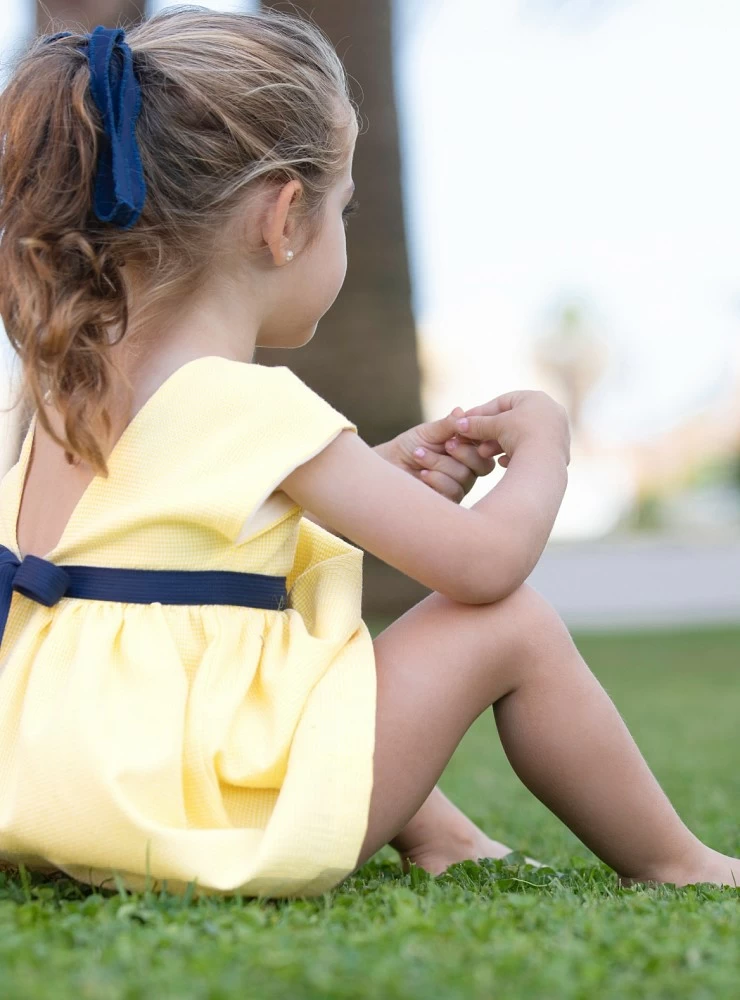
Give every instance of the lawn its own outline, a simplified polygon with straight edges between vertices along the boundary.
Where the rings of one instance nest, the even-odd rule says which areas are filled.
[[[442,779],[442,789],[494,836],[548,861],[555,869],[541,872],[497,862],[458,865],[436,880],[418,871],[402,875],[389,849],[333,893],[310,901],[263,903],[246,900],[192,900],[156,894],[93,893],[69,881],[0,874],[0,998],[7,999],[169,1000],[381,998],[486,998],[541,1000],[612,998],[735,998],[740,992],[740,890],[708,887],[620,890],[615,879],[513,777],[497,742],[488,712],[471,730]],[[578,644],[624,714],[648,760],[689,825],[713,846],[725,852],[740,852],[740,780],[738,728],[740,713],[740,629],[581,637]]]

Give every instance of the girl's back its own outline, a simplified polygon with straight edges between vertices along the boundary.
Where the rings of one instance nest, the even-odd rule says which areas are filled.
[[[302,517],[301,508],[276,489],[291,469],[352,424],[307,389],[290,371],[210,356],[192,360],[173,373],[136,414],[108,456],[108,478],[97,476],[88,483],[56,545],[42,556],[59,567],[118,567],[120,573],[105,585],[123,588],[117,600],[65,597],[48,607],[28,595],[51,584],[40,574],[14,595],[5,632],[0,717],[0,781],[6,817],[0,843],[5,860],[50,861],[77,877],[101,882],[116,868],[140,888],[143,858],[176,889],[196,877],[205,888],[277,895],[327,889],[353,867],[363,837],[372,778],[375,676],[371,640],[361,618],[361,551]],[[20,555],[13,528],[37,424],[34,417],[17,463],[0,484],[0,545]],[[148,591],[125,577],[125,571],[155,570],[161,603]],[[178,574],[191,580],[178,605]],[[212,604],[216,584],[234,589]],[[270,588],[285,579],[286,598]],[[273,420],[274,411],[301,418]]]

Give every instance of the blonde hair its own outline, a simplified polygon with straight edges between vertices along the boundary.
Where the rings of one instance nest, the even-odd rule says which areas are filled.
[[[310,22],[286,15],[220,13],[190,6],[169,9],[127,33],[143,100],[136,131],[148,192],[140,219],[127,231],[98,221],[91,208],[102,120],[89,92],[89,66],[80,35],[35,42],[0,97],[0,309],[11,344],[23,362],[23,397],[37,408],[39,421],[73,464],[76,455],[106,477],[109,471],[95,430],[99,422],[110,432],[107,404],[114,379],[123,375],[108,351],[125,336],[129,319],[129,294],[122,270],[128,263],[147,276],[147,307],[190,289],[207,271],[218,236],[248,187],[260,181],[302,181],[301,207],[309,233],[327,192],[346,165],[349,131],[356,119],[343,66],[327,38]],[[64,414],[64,437],[56,435],[45,412],[44,397]]]

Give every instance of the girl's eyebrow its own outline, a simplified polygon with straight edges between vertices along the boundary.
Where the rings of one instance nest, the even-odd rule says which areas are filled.
[[[350,186],[348,188],[346,193],[347,197],[351,197],[354,193],[356,189],[356,186],[354,182],[351,182]]]

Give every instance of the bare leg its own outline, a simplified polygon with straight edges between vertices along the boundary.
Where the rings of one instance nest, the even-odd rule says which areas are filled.
[[[362,864],[382,846],[397,837],[425,803],[459,741],[475,719],[491,704],[508,759],[525,785],[581,838],[597,855],[624,877],[683,883],[699,881],[740,884],[740,863],[707,848],[685,827],[645,763],[610,699],[585,665],[559,617],[533,590],[524,587],[497,604],[467,606],[433,593],[375,639],[378,685],[374,787],[367,834],[357,864]]]

